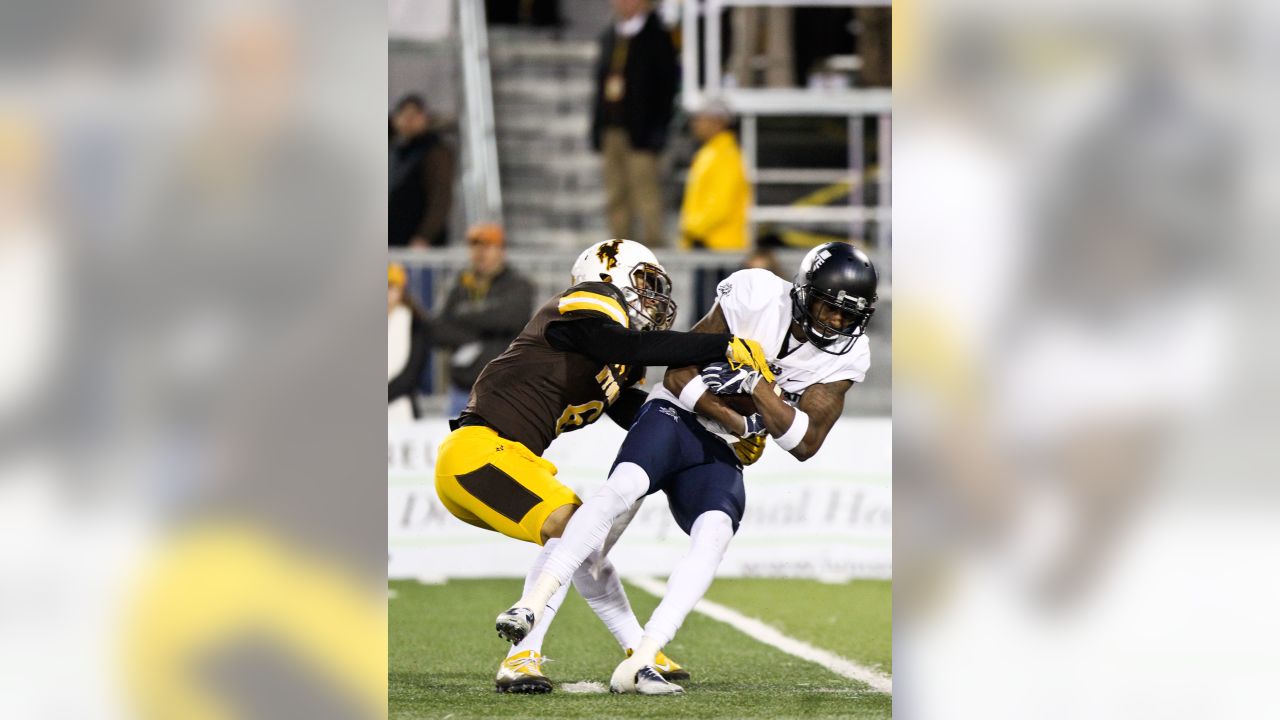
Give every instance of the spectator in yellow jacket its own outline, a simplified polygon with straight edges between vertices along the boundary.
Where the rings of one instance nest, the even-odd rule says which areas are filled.
[[[747,216],[750,191],[738,145],[730,127],[732,116],[727,106],[721,101],[712,101],[695,114],[692,121],[692,133],[702,144],[693,159],[683,200],[681,222],[682,246],[723,251],[740,251],[748,248]]]

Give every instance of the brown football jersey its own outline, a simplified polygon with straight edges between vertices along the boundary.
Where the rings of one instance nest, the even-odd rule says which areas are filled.
[[[571,322],[583,318],[605,318],[629,328],[625,301],[620,291],[609,283],[587,282],[572,287],[540,307],[520,334],[505,351],[486,366],[473,387],[465,413],[476,415],[503,437],[520,442],[540,456],[558,435],[581,428],[598,420],[624,389],[640,381],[645,375],[645,367],[602,364],[581,353],[561,351],[552,346],[544,336],[548,326],[556,322]]]

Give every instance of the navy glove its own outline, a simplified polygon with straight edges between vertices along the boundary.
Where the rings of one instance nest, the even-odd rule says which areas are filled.
[[[755,437],[763,437],[767,431],[763,416],[759,413],[753,413],[751,416],[744,416],[746,426],[744,434],[740,437],[746,438]]]
[[[735,369],[726,362],[716,362],[708,365],[700,372],[701,376],[708,389],[717,395],[750,394],[761,378],[760,373],[746,366],[740,366]]]

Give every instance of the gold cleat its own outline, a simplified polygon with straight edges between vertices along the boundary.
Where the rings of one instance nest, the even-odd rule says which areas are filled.
[[[680,665],[666,656],[660,650],[656,655],[653,666],[665,680],[671,681],[680,680],[686,680],[690,678],[690,673]],[[632,656],[635,650],[631,649],[627,649],[626,654],[628,658]]]
[[[497,692],[520,693],[548,693],[552,691],[552,682],[541,672],[541,665],[545,658],[539,653],[531,649],[505,659],[499,669],[495,683]]]

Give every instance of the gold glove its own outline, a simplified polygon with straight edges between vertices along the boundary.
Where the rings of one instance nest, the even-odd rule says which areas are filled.
[[[758,342],[753,339],[732,337],[726,352],[726,358],[733,370],[745,365],[760,373],[765,380],[771,383],[775,381],[775,377],[768,363],[767,356]]]
[[[761,456],[764,450],[767,438],[764,436],[753,436],[741,439],[731,445],[740,462],[745,466],[755,463]]]

